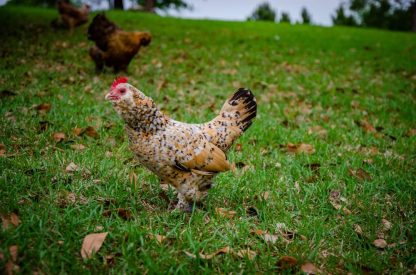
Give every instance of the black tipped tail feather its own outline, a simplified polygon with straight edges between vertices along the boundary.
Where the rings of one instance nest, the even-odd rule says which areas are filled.
[[[238,125],[243,132],[251,125],[253,120],[256,116],[257,112],[257,105],[256,100],[252,92],[248,89],[244,88],[240,88],[228,101],[228,104],[226,103],[221,111],[221,113],[225,112],[230,113],[234,113],[234,118],[236,119],[237,127]]]

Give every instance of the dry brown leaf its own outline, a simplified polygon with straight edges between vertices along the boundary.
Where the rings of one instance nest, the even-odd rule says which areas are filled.
[[[389,220],[383,219],[381,220],[383,225],[383,230],[386,231],[390,230],[392,226],[391,222],[387,221]]]
[[[253,251],[248,248],[247,249],[243,249],[238,251],[237,254],[240,258],[248,258],[249,260],[253,260],[256,256],[257,255],[256,252]]]
[[[199,254],[199,258],[209,260],[213,258],[218,255],[222,254],[226,254],[230,252],[231,250],[228,246],[226,247],[224,247],[218,250],[213,253],[205,255],[206,254],[200,253]],[[189,257],[193,258],[197,258],[197,256],[193,254],[186,251],[185,252]]]
[[[162,244],[163,241],[167,239],[167,237],[163,235],[153,234],[155,235],[150,234],[148,235],[151,240],[155,240],[160,244]]]
[[[269,196],[270,196],[270,192],[269,191],[265,191],[262,195],[261,198],[262,196],[263,200],[268,200]]]
[[[82,144],[73,144],[69,146],[72,148],[72,149],[81,151],[85,149],[86,147]]]
[[[312,145],[303,143],[297,144],[288,143],[287,146],[287,151],[291,153],[300,154],[300,153],[313,154],[315,151],[314,147]]]
[[[6,263],[4,270],[5,268],[5,274],[8,275],[18,274],[20,271],[20,267],[14,263],[10,260]]]
[[[311,263],[306,263],[302,265],[301,268],[302,271],[308,274],[315,274],[319,273],[319,269],[315,267],[315,265]]]
[[[13,245],[9,247],[9,251],[11,258],[11,259],[15,264],[17,261],[18,251],[18,247],[17,245]]]
[[[341,207],[343,206],[334,200],[330,200],[331,205],[337,210],[343,209],[341,210],[345,213],[343,214],[350,215],[352,212],[346,207]]]
[[[81,255],[83,259],[90,259],[93,255],[94,253],[98,252],[106,238],[108,232],[103,232],[105,233],[97,233],[89,234],[86,236],[84,238],[81,250]]]
[[[50,111],[51,109],[51,104],[47,103],[43,103],[41,104],[36,106],[35,108],[39,113],[43,113],[44,114]]]
[[[322,138],[325,138],[327,135],[327,130],[321,126],[317,125],[315,126],[313,126],[308,129],[308,134],[314,134]]]
[[[370,174],[364,170],[365,169],[360,168],[356,170],[355,171],[350,168],[348,168],[348,171],[350,175],[358,179],[363,181],[367,181],[372,179]]]
[[[384,248],[387,246],[387,242],[383,239],[376,239],[373,243],[375,247],[383,249]]]
[[[361,129],[362,127],[364,131],[368,133],[372,133],[376,132],[376,131],[375,127],[366,120],[362,120],[356,123],[361,127]]]
[[[87,135],[94,138],[98,138],[99,134],[98,133],[94,128],[95,127],[89,126],[85,129],[86,136]]]
[[[84,133],[84,129],[76,127],[76,129],[75,127],[72,131],[75,136],[79,136],[83,134]]]
[[[221,216],[226,218],[230,218],[230,219],[234,217],[235,216],[237,212],[236,211],[228,210],[224,208],[216,208],[215,211],[217,214]]]
[[[71,192],[67,194],[66,199],[68,201],[71,203],[75,203],[76,201],[76,195],[73,193]]]
[[[242,150],[242,144],[238,143],[237,145],[236,143],[235,149],[237,152],[241,152]]]
[[[66,136],[65,133],[61,132],[57,132],[53,134],[52,137],[54,141],[58,143],[64,140],[65,140]]]
[[[363,233],[361,226],[357,224],[354,224],[354,230],[358,235],[362,235]]]
[[[4,229],[8,229],[11,223],[14,227],[16,227],[21,223],[20,219],[17,214],[16,214],[12,212],[12,213],[5,215],[1,215],[2,221],[3,230]]]
[[[406,134],[406,136],[411,137],[416,136],[416,128],[412,128],[414,129],[409,129]]]
[[[267,233],[263,235],[263,237],[266,243],[268,243],[275,244],[278,239],[278,236],[276,235],[274,235]]]
[[[78,170],[78,165],[74,164],[76,163],[70,162],[72,163],[69,163],[67,167],[66,166],[65,171],[69,173],[74,172]]]
[[[297,259],[291,256],[282,256],[277,263],[277,268],[281,270],[284,270],[292,268],[296,266],[297,264]]]
[[[2,157],[6,155],[6,148],[4,144],[0,144],[0,157]]]

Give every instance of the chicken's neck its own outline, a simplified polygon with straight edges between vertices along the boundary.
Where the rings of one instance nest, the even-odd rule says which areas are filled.
[[[138,106],[135,106],[128,111],[123,117],[127,125],[134,130],[139,132],[154,133],[160,130],[164,129],[169,119],[164,113],[159,110],[153,102],[148,102],[150,103]]]

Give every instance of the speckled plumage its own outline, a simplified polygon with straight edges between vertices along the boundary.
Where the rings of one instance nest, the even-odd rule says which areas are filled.
[[[212,180],[216,174],[229,170],[230,166],[225,154],[233,143],[251,124],[256,115],[257,106],[256,101],[251,91],[241,88],[224,103],[219,115],[209,122],[202,124],[189,124],[173,120],[161,112],[156,106],[152,99],[146,96],[128,83],[121,83],[112,87],[106,98],[111,100],[116,111],[124,119],[131,149],[141,164],[153,172],[160,178],[161,184],[169,184],[177,190],[179,201],[177,207],[186,211],[192,203],[201,201],[212,184]]]

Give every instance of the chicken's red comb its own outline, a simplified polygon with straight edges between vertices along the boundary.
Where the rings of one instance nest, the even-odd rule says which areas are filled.
[[[118,85],[122,83],[127,83],[128,79],[127,77],[121,76],[119,77],[117,77],[112,84],[111,88],[113,89],[114,88]]]

